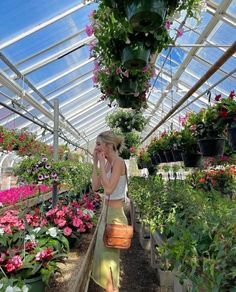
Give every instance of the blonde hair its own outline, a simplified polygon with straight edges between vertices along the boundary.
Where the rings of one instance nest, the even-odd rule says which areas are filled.
[[[111,131],[105,131],[101,133],[97,136],[102,140],[102,142],[110,144],[114,145],[113,146],[113,150],[115,151],[119,151],[120,153],[124,147],[124,137],[120,135],[118,135]]]

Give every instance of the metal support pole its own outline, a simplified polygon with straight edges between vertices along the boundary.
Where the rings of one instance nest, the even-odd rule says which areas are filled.
[[[58,160],[58,140],[59,134],[58,136],[59,124],[59,101],[60,100],[56,99],[54,101],[54,134],[53,139],[54,137],[53,144],[53,156],[54,162],[57,162]],[[52,202],[52,207],[55,207],[57,203],[57,196],[58,192],[57,188],[57,184],[55,181],[53,184]]]
[[[215,64],[213,64],[210,68],[199,80],[183,97],[166,115],[151,131],[141,142],[142,143],[157,129],[174,113],[176,112],[179,107],[191,97],[194,92],[198,90],[201,86],[203,84],[223,65],[236,51],[236,40],[227,51],[217,60]]]

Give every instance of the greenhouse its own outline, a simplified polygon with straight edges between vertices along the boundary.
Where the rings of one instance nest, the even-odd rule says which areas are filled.
[[[9,0],[0,2],[0,241],[0,291],[45,292],[94,292],[99,291],[116,292],[169,291],[236,292],[236,36],[236,0],[63,0]]]

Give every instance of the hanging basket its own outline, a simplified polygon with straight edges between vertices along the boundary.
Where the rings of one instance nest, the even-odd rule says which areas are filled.
[[[127,18],[134,30],[139,31],[146,32],[153,31],[160,27],[163,22],[166,15],[167,9],[166,1],[164,0],[131,0],[133,1],[128,1],[128,3],[125,10],[126,10],[126,14]]]
[[[182,161],[183,160],[181,155],[182,151],[180,150],[172,150],[172,154],[175,162],[180,161]]]
[[[118,93],[122,95],[128,95],[133,94],[137,92],[138,84],[136,80],[130,79],[124,79],[118,86]]]
[[[44,292],[45,290],[45,284],[43,283],[41,275],[39,276],[28,279],[26,279],[24,280],[25,284],[29,285],[30,287],[28,291],[31,292]]]
[[[142,104],[141,100],[137,97],[130,95],[125,96],[121,95],[118,99],[116,99],[117,102],[119,107],[122,108],[131,108],[136,110],[140,110],[142,108]]]
[[[181,154],[182,156],[182,158],[184,162],[184,166],[187,167],[201,167],[202,163],[202,155],[197,153],[189,153],[185,152]]]
[[[236,128],[228,128],[228,137],[233,151],[236,151]]]
[[[224,154],[225,140],[226,139],[220,138],[204,138],[206,139],[202,139],[198,140],[200,151],[201,152],[203,156],[210,157],[217,156],[221,156]]]
[[[169,151],[164,151],[164,154],[166,158],[167,163],[168,162],[174,162],[175,161],[171,150],[167,150]]]
[[[148,63],[150,55],[150,49],[147,49],[143,43],[139,42],[135,43],[137,44],[132,44],[132,46],[127,46],[123,49],[121,59],[123,65],[128,69],[143,69]]]

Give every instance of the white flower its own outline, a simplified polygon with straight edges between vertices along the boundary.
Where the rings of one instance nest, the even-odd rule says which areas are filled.
[[[52,237],[56,237],[57,235],[57,231],[56,227],[51,227],[53,228],[49,228],[47,232],[45,233],[48,234]]]
[[[3,203],[1,201],[0,203],[0,207],[3,207]]]
[[[28,241],[35,241],[35,235],[33,234],[31,235],[26,235],[25,238],[25,242]]]
[[[29,290],[28,286],[26,285],[25,284],[22,288],[22,292],[28,292]]]
[[[82,212],[86,215],[87,214],[89,214],[91,218],[94,216],[94,212],[92,210],[86,209]]]
[[[0,228],[0,235],[3,235],[4,233],[4,232],[3,228]]]
[[[41,227],[36,227],[38,228],[33,229],[33,232],[38,233],[41,229]]]
[[[8,286],[5,291],[6,292],[14,292],[14,287],[10,286]]]

